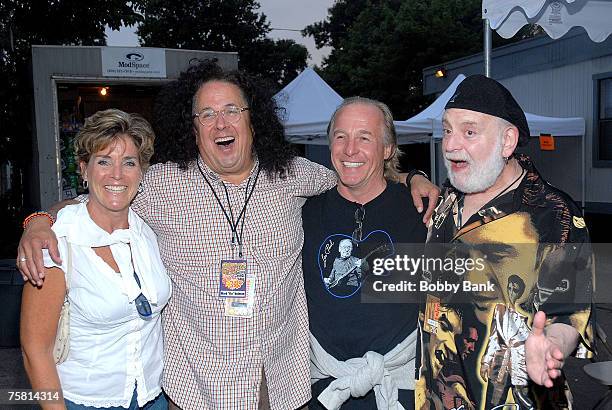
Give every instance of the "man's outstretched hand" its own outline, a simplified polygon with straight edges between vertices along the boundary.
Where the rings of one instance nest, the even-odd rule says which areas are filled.
[[[578,334],[575,329],[567,325],[558,323],[550,325],[546,328],[546,314],[540,310],[534,317],[531,333],[527,339],[525,345],[525,353],[527,372],[531,380],[537,384],[542,385],[548,388],[552,387],[555,379],[561,375],[561,370],[564,364],[565,359],[576,347],[578,340]]]

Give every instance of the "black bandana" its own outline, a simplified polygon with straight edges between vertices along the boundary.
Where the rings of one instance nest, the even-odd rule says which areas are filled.
[[[455,93],[446,104],[445,109],[456,108],[469,110],[487,114],[504,119],[518,128],[519,132],[519,140],[518,145],[523,146],[527,144],[530,133],[527,121],[524,112],[511,94],[503,85],[496,81],[483,75],[473,75],[464,79],[457,88]]]

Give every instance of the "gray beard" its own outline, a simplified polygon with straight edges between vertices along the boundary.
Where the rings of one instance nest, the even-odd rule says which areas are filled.
[[[499,142],[484,163],[478,164],[470,161],[469,168],[469,173],[459,180],[454,174],[451,169],[451,162],[446,159],[444,161],[449,177],[451,183],[455,188],[464,193],[470,194],[483,192],[492,186],[500,175],[506,163],[501,153],[503,148],[503,142],[500,137]]]

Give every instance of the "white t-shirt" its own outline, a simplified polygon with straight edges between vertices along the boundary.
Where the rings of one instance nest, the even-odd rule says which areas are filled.
[[[60,267],[66,274],[68,259],[68,242],[71,246],[72,266],[69,287],[70,313],[70,347],[68,359],[57,367],[65,399],[88,406],[103,407],[117,406],[128,407],[136,384],[139,407],[154,398],[161,392],[163,361],[163,334],[160,314],[171,294],[171,283],[160,258],[156,235],[130,208],[128,217],[129,229],[121,229],[109,234],[93,222],[84,203],[67,206],[59,212],[57,220],[53,227],[58,239],[62,265],[56,265],[45,250],[44,255],[45,267]],[[116,272],[97,255],[92,248],[109,245],[120,272]],[[142,291],[152,307],[152,316],[145,320],[137,312],[134,300]],[[134,268],[142,284],[140,288],[134,278]]]

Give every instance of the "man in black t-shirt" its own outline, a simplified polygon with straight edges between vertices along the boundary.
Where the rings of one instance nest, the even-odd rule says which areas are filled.
[[[397,183],[397,142],[391,113],[383,103],[363,98],[351,98],[343,102],[333,115],[328,130],[332,162],[339,176],[337,187],[307,201],[302,213],[304,230],[303,266],[311,333],[311,377],[313,396],[308,408],[377,409],[414,409],[414,367],[418,305],[407,303],[362,303],[361,291],[375,281],[381,281],[387,277],[370,269],[375,259],[394,256],[399,243],[424,243],[426,230],[416,210],[410,204],[410,193],[405,185]]]

